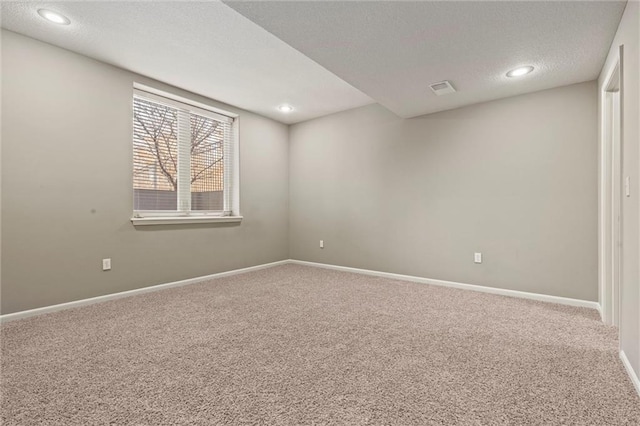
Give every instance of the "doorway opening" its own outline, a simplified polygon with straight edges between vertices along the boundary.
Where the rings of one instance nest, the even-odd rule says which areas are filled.
[[[622,260],[622,158],[621,115],[621,96],[620,53],[618,59],[605,81],[602,96],[603,105],[600,176],[600,270],[600,300],[602,311],[602,318],[605,323],[619,327]]]

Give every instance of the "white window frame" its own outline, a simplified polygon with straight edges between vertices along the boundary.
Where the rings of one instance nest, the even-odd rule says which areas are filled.
[[[231,145],[231,158],[226,159],[225,164],[224,179],[232,181],[230,187],[225,188],[224,194],[226,211],[206,211],[180,210],[180,199],[178,199],[178,211],[134,210],[131,221],[135,226],[144,225],[161,225],[199,223],[221,223],[238,222],[242,220],[239,203],[239,115],[223,110],[142,84],[134,83],[132,100],[136,96],[181,109],[187,108],[194,113],[221,121],[231,121],[232,140]],[[225,158],[230,154],[226,151]],[[130,116],[133,117],[133,109]]]

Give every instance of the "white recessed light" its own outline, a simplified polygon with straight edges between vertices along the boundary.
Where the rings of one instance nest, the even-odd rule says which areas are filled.
[[[50,10],[44,9],[39,9],[38,12],[39,15],[50,22],[62,25],[70,25],[70,20],[62,14]]]
[[[285,105],[280,105],[278,108],[281,112],[288,113],[293,111],[294,109],[292,106],[284,104]]]
[[[534,66],[524,66],[512,70],[506,73],[507,77],[516,77],[523,76],[530,73],[534,70]]]

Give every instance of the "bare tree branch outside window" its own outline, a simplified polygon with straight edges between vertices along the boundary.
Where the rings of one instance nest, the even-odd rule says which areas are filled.
[[[136,97],[134,101],[133,131],[134,159],[134,191],[178,192],[178,109]],[[223,153],[224,127],[219,121],[190,112],[189,119],[191,140],[190,145],[191,164],[190,179],[192,198],[192,209],[218,209],[210,202],[204,203],[202,194],[222,192],[224,187],[224,157]]]

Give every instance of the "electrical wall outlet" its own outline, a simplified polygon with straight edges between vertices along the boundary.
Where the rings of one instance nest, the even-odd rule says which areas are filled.
[[[482,253],[480,253],[476,252],[475,254],[474,252],[474,262],[480,264],[478,263],[482,263]]]
[[[324,247],[324,241],[322,240],[320,240],[319,245],[319,246],[322,250]]]
[[[111,270],[111,259],[109,258],[105,258],[107,259],[102,259],[102,267],[103,271],[106,271]]]

